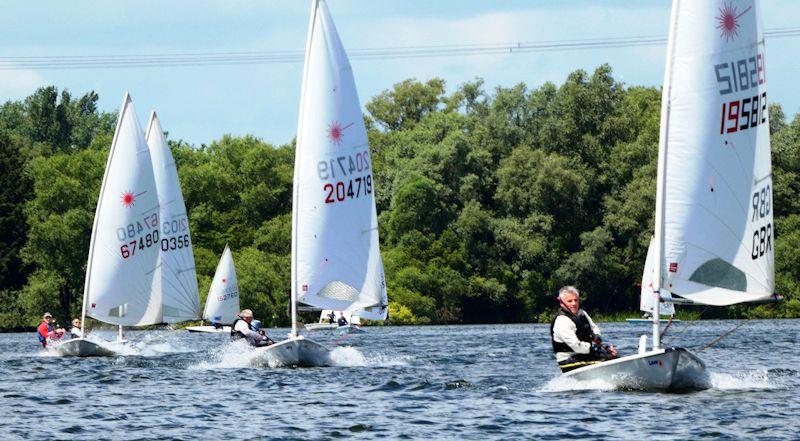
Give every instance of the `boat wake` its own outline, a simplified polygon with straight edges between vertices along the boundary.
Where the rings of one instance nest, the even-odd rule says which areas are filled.
[[[743,371],[745,372],[729,373],[709,372],[710,389],[723,390],[770,390],[781,389],[786,386],[782,378],[773,372],[767,371]],[[600,379],[589,381],[580,381],[567,377],[557,376],[538,389],[543,392],[557,392],[591,390],[597,390],[608,391],[618,389],[610,382]]]
[[[782,379],[775,375],[771,375],[769,371],[759,370],[761,371],[746,371],[731,373],[724,373],[710,372],[710,380],[713,389],[724,390],[767,390],[780,389],[784,387]]]
[[[258,356],[254,349],[243,340],[231,342],[221,346],[213,348],[208,351],[209,361],[204,361],[195,365],[188,366],[190,370],[206,370],[227,369],[246,368],[253,367],[253,362]]]
[[[594,390],[599,390],[608,391],[618,389],[613,382],[612,382],[601,379],[579,381],[573,378],[561,376],[557,376],[546,383],[539,390],[542,392],[560,392],[571,391]]]
[[[349,346],[340,346],[332,349],[331,354],[331,359],[334,366],[343,367],[380,367],[407,366],[411,357],[383,354],[377,354],[365,355],[356,348]]]
[[[145,334],[136,340],[126,345],[130,354],[124,352],[123,355],[158,356],[167,354],[180,353],[192,353],[198,350],[187,345],[180,340],[181,334],[174,332],[166,333],[160,332]]]
[[[204,370],[229,369],[255,367],[262,367],[263,363],[259,363],[260,353],[242,341],[238,341],[208,350],[209,360],[190,366],[189,369]],[[356,348],[348,346],[331,349],[331,357],[332,365],[336,367],[381,367],[404,366],[408,365],[409,357],[388,355],[384,354],[364,355]]]

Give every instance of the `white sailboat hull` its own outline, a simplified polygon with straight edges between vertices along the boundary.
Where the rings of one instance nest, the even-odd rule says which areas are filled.
[[[629,318],[625,321],[630,324],[652,324],[654,320],[647,318],[648,319],[643,318],[641,319],[633,318]],[[669,319],[662,319],[664,318],[660,319],[660,323],[669,323],[670,321]],[[671,320],[672,323],[679,323],[682,321],[679,319],[675,319]]]
[[[55,346],[55,349],[60,356],[92,357],[99,356],[117,356],[116,352],[96,342],[89,340],[80,338],[76,338],[64,341]]]
[[[359,334],[367,332],[357,326],[350,324],[340,326],[335,323],[313,323],[309,324],[304,324],[305,328],[310,332],[327,331],[335,331],[340,334]]]
[[[216,328],[213,326],[191,326],[184,329],[190,332],[207,333],[223,333],[230,334],[231,330],[231,326],[224,326],[221,328]]]
[[[270,346],[255,349],[257,356],[253,359],[253,363],[259,365],[267,365],[271,367],[285,366],[312,367],[329,366],[331,362],[329,349],[317,342],[306,338],[302,336],[297,336],[274,344]]]
[[[347,324],[349,325],[340,326],[336,328],[336,331],[340,334],[362,334],[366,332],[358,326],[353,326],[355,325]]]
[[[684,348],[664,348],[657,350],[624,357],[580,368],[564,373],[562,377],[584,382],[598,381],[611,382],[616,388],[625,389],[648,390],[670,390],[703,389],[708,387],[708,379],[704,362]]]
[[[308,323],[303,326],[309,331],[314,331],[331,330],[336,329],[339,327],[337,323]]]

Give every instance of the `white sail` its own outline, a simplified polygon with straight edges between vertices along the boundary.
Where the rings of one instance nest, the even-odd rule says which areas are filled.
[[[676,1],[677,17],[670,32],[671,55],[667,67],[669,81],[665,83],[663,99],[668,101],[666,118],[662,120],[662,149],[666,148],[663,185],[663,246],[661,273],[662,288],[694,302],[713,305],[726,305],[769,298],[774,293],[774,228],[772,220],[772,188],[764,45],[759,9],[753,0]]]
[[[154,277],[159,258],[159,207],[150,154],[140,125],[136,117],[130,97],[126,93],[120,112],[104,175],[94,221],[87,270],[84,299],[84,308],[87,315],[104,322],[120,325],[146,325],[160,322],[160,299],[151,299],[151,293],[159,292],[159,280]]]
[[[146,134],[146,139],[151,155],[160,208],[160,232],[159,236],[160,262],[156,270],[156,278],[160,278],[160,292],[155,294],[161,299],[161,322],[168,323],[181,322],[200,318],[200,305],[193,252],[188,218],[175,163],[156,113],[152,111]]]
[[[384,318],[388,309],[383,267],[380,254],[370,148],[351,68],[324,0],[314,3],[303,82],[296,152],[294,179],[292,289],[298,301],[323,309],[362,311],[378,319]]]
[[[654,243],[653,239],[651,239],[646,258],[642,278],[640,294],[640,310],[652,315],[654,312],[654,308],[657,297],[654,287],[654,270],[657,260],[655,254]],[[659,308],[659,315],[670,316],[675,314],[674,304],[670,301],[671,297],[670,292],[662,290],[662,297],[664,297],[669,301],[661,301]]]
[[[226,246],[221,257],[216,269],[206,301],[203,319],[208,320],[214,323],[225,324],[232,324],[240,310],[238,282],[233,259],[232,254],[228,246]]]

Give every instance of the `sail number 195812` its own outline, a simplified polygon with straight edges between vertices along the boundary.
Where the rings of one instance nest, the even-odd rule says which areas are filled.
[[[759,258],[772,251],[772,238],[773,234],[771,222],[767,222],[766,224],[759,227],[755,226],[753,230],[751,257],[754,260]],[[770,219],[771,207],[771,186],[767,185],[756,191],[752,194],[752,212],[751,223],[756,223],[765,219]]]
[[[766,83],[764,53],[758,53],[752,56],[717,64],[714,67],[719,93],[722,97],[731,94],[735,95],[744,92],[746,97],[742,98],[738,97],[722,103],[721,115],[720,134],[728,134],[754,128],[767,122],[767,98],[766,91],[759,89]]]

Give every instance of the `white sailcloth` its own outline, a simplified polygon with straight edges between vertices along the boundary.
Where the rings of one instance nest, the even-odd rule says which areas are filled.
[[[657,296],[654,290],[654,270],[657,260],[655,254],[653,239],[651,238],[645,262],[642,278],[640,294],[640,310],[652,315],[654,312],[654,308]],[[671,301],[671,296],[669,292],[662,290],[660,295],[669,301],[661,301],[659,308],[659,315],[666,316],[670,316],[675,314],[675,309],[674,305]]]
[[[159,280],[154,277],[159,258],[159,207],[150,154],[140,125],[136,117],[130,97],[126,93],[120,112],[104,175],[94,221],[85,283],[84,306],[87,315],[104,322],[127,326],[160,323],[160,299],[152,299],[150,294],[159,292]]]
[[[669,82],[665,84],[663,99],[668,100],[668,113],[665,127],[662,119],[662,148],[666,148],[665,178],[664,182],[662,288],[694,302],[713,305],[726,305],[769,298],[774,292],[774,228],[772,218],[772,184],[763,33],[757,4],[754,0],[676,1],[677,17],[670,32],[672,55],[667,64]]]
[[[156,270],[156,278],[160,279],[160,292],[154,294],[161,298],[161,323],[175,323],[200,318],[200,305],[193,252],[188,218],[175,163],[156,112],[152,112],[149,120],[146,137],[152,159],[155,181],[159,199],[160,211],[160,232],[159,236],[160,262]]]
[[[214,323],[227,324],[231,324],[235,320],[240,308],[238,281],[234,265],[232,254],[228,246],[226,246],[221,257],[216,269],[206,301],[203,319],[208,320]]]
[[[325,3],[319,0],[312,15],[301,100],[294,178],[292,289],[300,302],[324,309],[359,311],[359,316],[377,319],[385,319],[388,308],[383,267],[380,253],[372,171],[371,154],[351,67]]]

